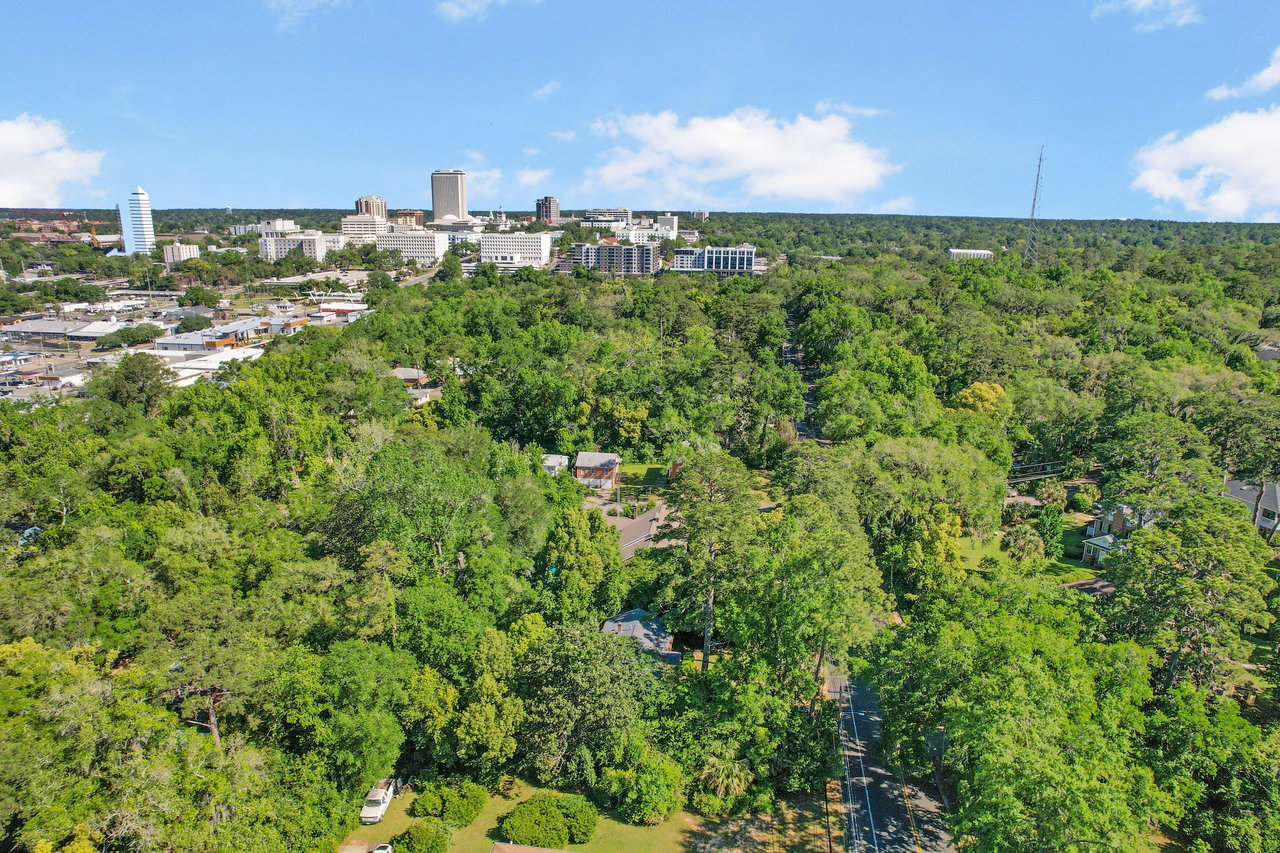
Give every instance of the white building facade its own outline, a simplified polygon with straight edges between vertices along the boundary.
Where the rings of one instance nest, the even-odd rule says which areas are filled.
[[[755,266],[755,248],[747,243],[736,247],[718,247],[682,248],[676,249],[671,269],[695,272],[713,272],[719,275],[753,275]]]
[[[478,235],[481,250],[480,255],[480,263],[492,263],[505,268],[515,268],[528,266],[537,267],[544,267],[550,262],[552,239],[549,233],[532,233],[517,232],[493,234],[487,233]]]
[[[270,262],[277,261],[296,249],[301,251],[304,256],[322,262],[330,251],[341,250],[347,245],[347,236],[340,234],[330,234],[312,230],[308,230],[273,236],[260,236],[259,241],[259,253],[263,260]]]
[[[376,235],[388,233],[389,229],[389,223],[386,218],[371,214],[363,213],[341,217],[341,233],[348,238],[348,243],[360,243],[365,244],[375,242]]]
[[[374,240],[379,251],[393,249],[398,250],[404,260],[415,260],[421,265],[431,265],[437,263],[444,255],[451,244],[451,238],[460,235],[400,226],[393,226],[392,230],[387,233],[377,235]]]
[[[467,204],[465,182],[465,172],[460,170],[440,170],[432,173],[431,181],[432,191],[432,207],[433,219],[437,221],[460,221],[470,219]]]
[[[176,243],[162,247],[163,258],[166,266],[171,268],[173,265],[200,257],[201,249],[199,245]]]
[[[128,222],[125,229],[126,254],[144,253],[149,255],[154,249],[156,244],[150,199],[148,193],[137,185],[128,200]]]

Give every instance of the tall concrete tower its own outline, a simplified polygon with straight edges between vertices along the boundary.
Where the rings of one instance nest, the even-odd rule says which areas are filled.
[[[151,204],[148,193],[137,185],[128,200],[128,222],[125,230],[126,252],[130,254],[141,253],[150,254],[155,247],[156,242],[153,224]]]
[[[437,221],[452,220],[466,220],[470,218],[468,212],[465,185],[465,172],[460,170],[442,170],[433,172],[431,177],[433,218]]]

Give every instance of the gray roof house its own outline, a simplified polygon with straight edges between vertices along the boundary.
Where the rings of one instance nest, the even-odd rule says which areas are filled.
[[[672,651],[673,636],[668,630],[660,618],[646,610],[637,608],[611,617],[603,622],[602,633],[628,636],[634,638],[641,649],[657,656],[667,663],[678,665],[682,659],[680,653]]]
[[[1242,503],[1251,517],[1257,530],[1264,536],[1271,536],[1277,527],[1277,519],[1280,514],[1280,484],[1267,482],[1262,490],[1260,503],[1258,485],[1239,480],[1228,480],[1224,485],[1224,496]]]

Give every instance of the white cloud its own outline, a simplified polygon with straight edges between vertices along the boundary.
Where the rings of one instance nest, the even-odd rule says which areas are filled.
[[[545,100],[557,92],[561,89],[560,81],[552,80],[540,87],[532,93],[532,97],[537,100]]]
[[[552,169],[538,169],[528,168],[517,171],[517,181],[521,187],[534,187],[545,183],[552,173]]]
[[[438,0],[435,5],[435,9],[438,14],[448,20],[456,22],[468,19],[482,19],[487,16],[490,11],[507,5],[514,0]],[[541,0],[525,0],[525,2],[537,3]]]
[[[888,161],[887,153],[850,137],[851,125],[847,118],[833,113],[819,119],[799,114],[794,121],[774,118],[765,110],[746,106],[724,116],[696,116],[683,123],[675,113],[625,115],[597,123],[592,128],[603,136],[624,138],[629,142],[607,151],[605,164],[588,170],[584,189],[645,195],[641,203],[668,205],[687,203],[704,205],[740,203],[748,199],[805,200],[837,205],[851,203],[860,196],[881,186],[885,178],[900,168]]]
[[[466,179],[468,191],[473,197],[481,197],[490,198],[494,196],[501,183],[503,172],[499,169],[468,169]]]
[[[1226,220],[1273,219],[1280,213],[1280,160],[1274,154],[1280,150],[1280,105],[1252,112],[1238,112],[1180,138],[1176,133],[1170,133],[1139,151],[1136,158],[1139,174],[1132,185],[1162,200],[1179,202],[1189,211],[1209,218]]]
[[[911,196],[901,196],[886,200],[878,205],[878,212],[885,213],[907,213],[911,211],[915,208],[915,199]]]
[[[1138,18],[1135,29],[1139,31],[1152,31],[1171,26],[1178,27],[1198,23],[1202,20],[1198,9],[1199,0],[1099,0],[1094,6],[1093,17],[1118,12],[1126,12]]]
[[[554,138],[561,141],[575,141],[577,138],[577,132],[571,129],[570,130],[560,131],[552,131],[548,134]]]
[[[528,147],[522,149],[522,153],[527,157],[533,158],[541,154],[541,150],[537,148]]]
[[[98,174],[105,152],[81,151],[70,147],[67,135],[60,122],[25,113],[14,119],[0,121],[0,206],[19,207],[56,207],[62,205],[62,186],[68,183],[85,183]]]
[[[478,164],[482,164],[487,163],[487,157],[481,152],[474,149],[466,149],[463,152],[466,157]]]
[[[850,118],[872,118],[882,115],[883,111],[877,108],[855,106],[847,103],[828,100],[821,100],[815,106],[815,112],[821,115],[836,113],[844,115]]]
[[[1210,99],[1219,100],[1250,95],[1255,95],[1264,93],[1280,84],[1280,46],[1273,53],[1269,65],[1250,78],[1238,87],[1219,86],[1209,91],[1207,95]]]
[[[346,4],[347,0],[265,0],[268,10],[277,16],[279,29],[287,29],[314,13],[323,11]]]

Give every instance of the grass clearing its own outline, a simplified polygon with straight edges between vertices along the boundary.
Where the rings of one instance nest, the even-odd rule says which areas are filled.
[[[986,557],[992,557],[996,559],[1003,559],[1005,555],[1001,548],[1001,532],[985,538],[969,536],[961,537],[960,541],[961,555],[966,567],[969,571],[979,571],[982,559]]]
[[[713,851],[751,850],[766,853],[825,853],[827,849],[827,816],[821,794],[781,802],[772,815],[709,819],[681,811],[657,826],[633,826],[602,814],[593,839],[585,844],[569,845],[566,849],[588,853],[709,853]],[[494,842],[502,840],[498,827],[502,819],[520,803],[545,789],[517,780],[507,795],[493,794],[479,816],[470,826],[456,832],[449,853],[489,853]],[[833,835],[838,845],[841,818],[838,810],[839,786],[836,782],[830,819]]]
[[[629,486],[634,486],[646,488],[656,488],[663,484],[666,478],[667,470],[664,465],[649,463],[629,463],[620,465],[620,472],[623,483]]]
[[[407,814],[407,809],[416,797],[415,793],[406,793],[394,798],[383,820],[378,823],[370,825],[361,825],[348,834],[339,846],[339,851],[344,851],[363,849],[368,850],[380,843],[385,843],[406,830],[414,819]]]
[[[686,841],[689,832],[701,822],[696,817],[680,812],[667,821],[656,826],[635,826],[619,822],[606,815],[602,815],[592,840],[586,844],[570,845],[569,849],[586,853],[616,853],[622,851],[641,853],[682,853],[688,849]],[[516,780],[507,797],[499,793],[491,795],[483,810],[473,823],[455,833],[450,853],[489,853],[494,842],[503,840],[498,829],[501,820],[517,806],[535,794],[548,790]]]

